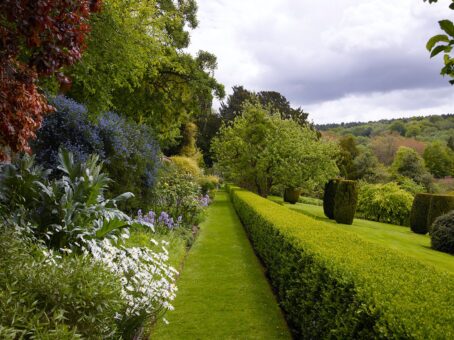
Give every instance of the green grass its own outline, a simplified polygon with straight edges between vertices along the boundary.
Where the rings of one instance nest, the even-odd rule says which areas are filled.
[[[159,323],[152,335],[152,339],[291,339],[289,331],[259,262],[252,249],[241,224],[225,192],[219,191],[208,211],[206,220],[202,223],[199,236],[185,262],[181,277],[178,282],[179,293],[174,303],[175,311],[168,313],[166,317],[170,324]]]
[[[326,218],[323,212],[324,207],[299,203],[293,205],[285,203],[278,197],[269,197],[272,201],[282,204],[288,208],[326,222],[336,224],[339,228],[343,228],[351,231],[363,238],[389,247],[417,259],[422,262],[431,264],[439,269],[454,273],[454,256],[444,253],[436,251],[430,248],[430,237],[427,235],[419,235],[412,232],[409,227],[405,227],[360,219],[354,219],[353,225],[349,226],[340,224]]]
[[[167,234],[157,234],[145,231],[132,231],[130,237],[126,242],[126,247],[145,247],[156,250],[160,252],[162,251],[161,246],[161,241],[165,241],[169,243],[166,247],[169,252],[169,262],[174,268],[179,269],[182,263],[187,252],[186,249],[187,249],[186,240],[175,233],[171,232]],[[154,245],[150,240],[152,238],[160,244],[158,246]]]

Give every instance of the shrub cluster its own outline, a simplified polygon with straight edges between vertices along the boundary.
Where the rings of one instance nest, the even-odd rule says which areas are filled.
[[[330,224],[292,211],[247,191],[232,186],[229,190],[235,208],[242,221],[254,247],[264,264],[295,338],[414,338],[418,339],[454,337],[454,282],[451,275],[396,251],[365,240],[347,230],[334,227]]]
[[[416,195],[412,206],[410,223],[412,231],[419,234],[425,234],[430,231],[432,225],[435,220],[442,215],[445,214],[454,209],[454,195],[443,195],[431,194],[425,193],[427,194],[418,194]]]
[[[431,237],[431,241],[432,247],[433,249],[449,253],[454,255],[454,210],[449,213],[441,216],[437,218],[432,226]]]
[[[103,173],[97,156],[90,156],[86,162],[75,162],[72,154],[63,150],[59,154],[61,178],[48,179],[49,172],[36,165],[32,157],[24,156],[15,163],[0,166],[0,214],[6,227],[16,232],[17,236],[28,241],[32,246],[21,246],[20,242],[12,243],[12,254],[18,258],[16,265],[5,279],[6,293],[0,288],[0,311],[4,307],[5,316],[0,315],[0,336],[3,331],[14,334],[13,338],[48,338],[47,332],[60,332],[56,338],[75,338],[80,333],[90,338],[134,338],[140,335],[145,323],[154,321],[167,310],[172,309],[170,302],[174,299],[176,288],[174,284],[177,272],[168,263],[169,258],[164,242],[157,251],[135,247],[124,248],[124,242],[129,236],[131,227],[145,227],[153,229],[153,225],[132,219],[117,208],[117,203],[132,196],[129,192],[112,199],[105,198],[110,179]],[[104,291],[112,286],[104,282],[112,282],[115,300],[105,302],[113,297]],[[37,249],[38,255],[24,253],[27,248]],[[24,303],[24,310],[18,310],[16,304]],[[16,313],[24,318],[17,321]],[[112,305],[119,301],[119,308]],[[6,263],[0,258],[2,266]],[[28,317],[31,322],[24,322]]]
[[[97,154],[104,163],[104,169],[114,181],[110,187],[110,195],[116,196],[123,192],[129,191],[134,193],[135,197],[122,203],[121,208],[131,211],[138,209],[145,202],[151,198],[153,187],[156,182],[157,173],[160,163],[160,148],[153,135],[146,126],[137,124],[111,112],[103,113],[96,122],[90,119],[87,110],[83,105],[62,96],[58,96],[50,101],[56,108],[56,112],[46,117],[41,128],[37,131],[37,138],[32,145],[37,162],[47,168],[53,169],[53,176],[58,176],[58,152],[61,147],[72,153],[76,161],[86,161],[91,154]]]
[[[325,190],[323,204],[325,214],[328,218],[336,220],[337,223],[347,224],[351,225],[355,215],[358,197],[357,185],[355,181],[335,179],[330,181],[325,185]]]
[[[359,188],[358,211],[365,219],[399,225],[408,225],[409,218],[413,199],[413,196],[405,190],[401,189],[397,183],[391,182],[386,184],[372,184],[362,183]]]
[[[158,214],[164,211],[174,218],[181,218],[183,224],[190,229],[199,223],[202,216],[204,205],[201,201],[204,196],[202,192],[201,187],[198,182],[198,178],[196,178],[189,173],[182,171],[179,167],[172,164],[169,164],[161,169],[160,179],[154,190],[154,195],[151,203],[151,207],[154,212]]]
[[[121,334],[115,317],[117,313],[122,313],[126,306],[120,296],[120,280],[101,266],[81,257],[72,256],[53,259],[55,263],[48,262],[39,249],[32,244],[21,241],[10,232],[0,230],[0,339],[39,338],[71,339],[80,337],[89,338],[113,338]]]

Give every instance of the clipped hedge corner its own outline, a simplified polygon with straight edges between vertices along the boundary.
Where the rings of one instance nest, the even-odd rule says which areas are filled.
[[[450,195],[433,195],[431,200],[430,207],[427,218],[427,223],[429,227],[429,233],[431,228],[431,227],[435,220],[439,217],[445,214],[454,209],[454,196]]]
[[[428,218],[431,200],[433,195],[425,193],[420,193],[415,196],[412,207],[410,215],[410,226],[412,231],[418,234],[425,234],[429,231]]]

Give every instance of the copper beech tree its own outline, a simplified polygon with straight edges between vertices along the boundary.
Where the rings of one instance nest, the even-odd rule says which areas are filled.
[[[63,67],[71,65],[81,58],[81,54],[85,48],[84,40],[89,30],[88,20],[91,13],[100,10],[101,0],[1,0],[0,5],[0,161],[7,161],[12,153],[23,152],[30,152],[28,141],[35,137],[35,132],[40,126],[44,115],[54,109],[47,103],[45,97],[38,91],[37,82],[40,77],[56,76],[61,85],[69,85],[71,81],[60,72]]]

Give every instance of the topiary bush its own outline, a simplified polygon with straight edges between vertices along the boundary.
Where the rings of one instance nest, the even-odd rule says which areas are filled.
[[[429,232],[432,225],[435,220],[440,216],[445,214],[454,209],[454,196],[448,195],[433,195],[432,197],[427,219],[427,224],[429,227]]]
[[[340,180],[334,179],[333,179],[326,183],[325,188],[323,200],[323,207],[325,215],[330,219],[334,219],[334,203],[337,185],[339,181]]]
[[[297,203],[301,194],[301,190],[300,189],[290,188],[286,188],[284,191],[284,202],[290,203],[293,204]]]
[[[410,226],[412,231],[418,234],[426,234],[429,230],[428,220],[428,216],[430,208],[431,200],[433,195],[426,193],[420,193],[415,196],[412,207],[410,217]]]
[[[432,226],[431,237],[431,244],[433,249],[444,252],[449,253],[454,255],[454,210],[450,212],[437,218]]]
[[[336,187],[336,191],[334,199],[334,218],[337,223],[347,224],[352,225],[355,214],[358,200],[358,196],[357,183],[354,181],[346,180],[342,180],[338,182]]]

